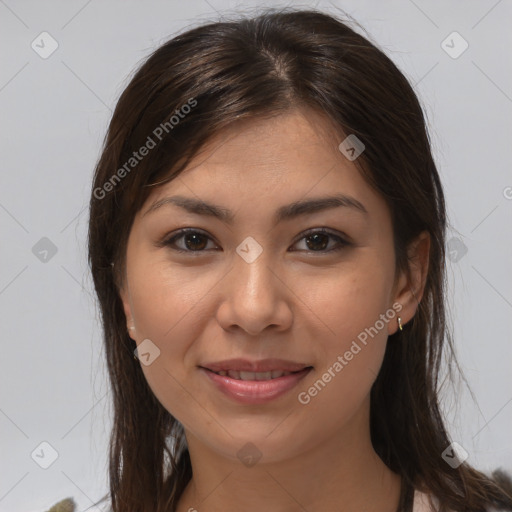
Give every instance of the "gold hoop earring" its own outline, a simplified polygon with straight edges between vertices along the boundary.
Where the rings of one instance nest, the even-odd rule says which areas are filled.
[[[401,317],[398,317],[398,322],[399,330],[402,331],[403,331],[402,323],[401,321]]]

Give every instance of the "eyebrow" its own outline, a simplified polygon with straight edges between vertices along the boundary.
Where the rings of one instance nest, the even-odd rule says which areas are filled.
[[[280,222],[293,219],[300,216],[338,207],[347,207],[367,216],[368,212],[362,203],[353,197],[342,194],[337,195],[315,198],[299,201],[280,207],[276,212],[274,216],[274,223],[277,224]],[[180,207],[193,214],[208,216],[216,218],[227,224],[232,225],[234,220],[234,216],[233,212],[217,205],[193,198],[178,195],[176,196],[166,197],[155,202],[151,206],[143,215],[144,216],[160,208],[165,205],[171,204]]]

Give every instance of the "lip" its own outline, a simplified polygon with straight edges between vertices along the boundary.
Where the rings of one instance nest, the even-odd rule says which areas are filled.
[[[267,403],[282,396],[292,389],[312,370],[311,366],[305,368],[302,365],[302,369],[288,375],[269,380],[261,381],[247,381],[234,379],[228,376],[222,376],[215,373],[210,369],[203,367],[199,368],[202,373],[209,378],[212,383],[224,394],[235,401],[244,404],[250,404],[254,405]],[[240,371],[258,371],[256,370],[242,370]],[[281,369],[274,366],[274,369]]]
[[[200,367],[205,368],[214,372],[233,370],[239,371],[260,372],[265,372],[275,370],[287,371],[292,372],[297,372],[311,366],[307,364],[294,362],[281,359],[266,359],[258,361],[251,361],[246,359],[238,358],[237,359],[233,359],[216,362],[201,364]]]

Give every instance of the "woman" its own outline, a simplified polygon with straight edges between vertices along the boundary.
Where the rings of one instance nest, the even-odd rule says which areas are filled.
[[[432,156],[421,107],[408,81],[385,54],[338,19],[316,11],[269,11],[255,18],[207,25],[187,31],[158,48],[140,68],[118,101],[95,174],[90,206],[89,259],[102,314],[108,368],[114,396],[114,422],[110,448],[110,495],[112,510],[133,512],[242,510],[449,511],[512,510],[510,480],[500,472],[489,478],[467,464],[465,450],[450,440],[438,406],[438,376],[442,355],[452,356],[452,343],[445,320],[444,271],[446,217],[443,190]]]

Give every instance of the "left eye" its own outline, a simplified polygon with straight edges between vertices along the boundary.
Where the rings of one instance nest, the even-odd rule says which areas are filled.
[[[183,229],[171,237],[164,240],[159,246],[166,246],[178,252],[205,252],[208,241],[213,241],[208,235],[195,229]],[[304,234],[294,245],[303,240],[304,240],[307,247],[306,251],[313,252],[330,252],[335,250],[339,250],[351,244],[340,236],[322,229],[320,230],[310,231]],[[329,239],[337,242],[333,248],[325,249],[330,245]],[[184,247],[177,244],[178,239],[184,241]]]
[[[299,239],[298,242],[304,240],[310,252],[329,252],[342,249],[343,248],[350,245],[350,243],[340,236],[325,230],[317,230],[308,232]],[[329,245],[329,239],[334,240],[337,242],[334,247],[325,250]]]

